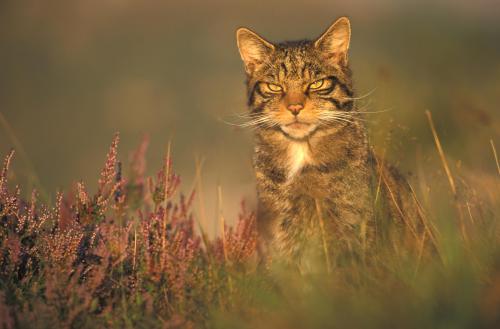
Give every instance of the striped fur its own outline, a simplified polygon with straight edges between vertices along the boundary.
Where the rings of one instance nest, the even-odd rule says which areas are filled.
[[[326,247],[343,246],[352,249],[365,250],[374,238],[375,225],[373,192],[377,174],[376,162],[368,144],[366,129],[354,105],[354,94],[351,71],[346,57],[350,36],[350,26],[347,18],[340,18],[324,34],[314,41],[305,40],[272,44],[249,30],[242,28],[237,33],[238,44],[247,74],[248,105],[250,112],[250,125],[255,127],[255,143],[254,164],[257,181],[258,201],[258,226],[263,254],[269,251],[276,252],[303,265]],[[388,181],[402,198],[410,199],[404,180],[388,173]],[[303,109],[296,115],[289,109],[299,104]],[[315,83],[323,87],[311,90]]]

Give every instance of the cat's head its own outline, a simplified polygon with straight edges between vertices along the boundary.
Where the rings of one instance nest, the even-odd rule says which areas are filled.
[[[348,66],[348,52],[351,30],[348,18],[342,17],[332,24],[320,37],[313,41],[307,40],[274,44],[264,39],[249,29],[241,28],[237,30],[237,45],[247,73],[248,101],[254,125],[262,129],[279,129],[287,136],[293,139],[304,139],[320,129],[344,122],[353,106],[352,98],[353,94],[350,70]]]

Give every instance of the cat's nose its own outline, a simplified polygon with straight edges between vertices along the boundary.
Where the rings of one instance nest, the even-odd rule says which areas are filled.
[[[303,104],[290,104],[292,105],[288,105],[287,109],[295,116],[297,116],[304,107]]]

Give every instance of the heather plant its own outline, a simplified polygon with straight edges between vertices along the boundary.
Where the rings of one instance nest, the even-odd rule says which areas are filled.
[[[235,229],[228,229],[224,239],[203,240],[195,227],[192,211],[194,190],[187,197],[179,192],[180,178],[173,172],[171,159],[167,156],[161,169],[155,178],[144,178],[144,157],[147,146],[146,139],[130,159],[130,180],[123,176],[121,163],[117,160],[118,134],[112,143],[94,195],[90,196],[83,182],[78,182],[72,194],[58,193],[53,209],[38,203],[35,190],[29,203],[20,199],[20,187],[15,187],[11,193],[7,186],[7,173],[15,152],[10,152],[4,162],[0,182],[1,238],[2,252],[0,260],[2,301],[2,325],[8,327],[54,326],[61,327],[112,326],[135,325],[149,316],[151,325],[169,322],[183,324],[206,319],[207,305],[218,302],[224,305],[226,280],[220,279],[227,275],[224,268],[243,262],[254,254],[256,241],[253,214],[244,210]]]
[[[219,219],[220,235],[212,237],[205,233],[194,212],[195,191],[183,191],[180,177],[175,172],[169,151],[155,177],[145,177],[145,162],[148,140],[144,139],[124,167],[118,156],[119,135],[115,135],[111,145],[94,194],[88,191],[84,182],[77,182],[71,192],[58,192],[53,205],[43,204],[34,190],[28,200],[21,199],[21,187],[10,184],[7,177],[15,153],[11,151],[5,158],[0,176],[0,328],[156,328],[214,327],[219,328],[360,328],[415,327],[489,328],[499,324],[500,290],[500,260],[498,213],[498,177],[479,177],[469,173],[428,174],[436,185],[421,196],[420,211],[427,229],[421,235],[405,237],[414,240],[379,243],[361,259],[357,253],[336,253],[336,245],[325,245],[335,258],[314,258],[316,271],[302,272],[277,258],[267,263],[259,262],[256,251],[255,215],[242,203],[240,216],[232,227],[227,225],[224,218]]]

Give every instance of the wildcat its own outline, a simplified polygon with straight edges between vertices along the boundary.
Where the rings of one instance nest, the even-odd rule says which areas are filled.
[[[336,21],[316,40],[291,41],[273,44],[246,28],[239,28],[236,34],[239,51],[244,64],[247,80],[248,104],[251,120],[248,124],[255,127],[254,167],[256,176],[258,201],[257,222],[261,255],[278,254],[289,260],[301,263],[313,254],[311,250],[328,253],[341,247],[353,251],[366,252],[378,237],[377,222],[382,218],[389,218],[399,227],[405,227],[406,234],[399,230],[392,235],[399,239],[420,236],[415,222],[418,217],[416,205],[406,180],[393,168],[384,164],[376,158],[368,143],[367,130],[356,107],[351,72],[348,60],[348,52],[351,34],[349,18],[341,17]],[[374,204],[377,199],[388,206],[384,214],[378,216]]]

